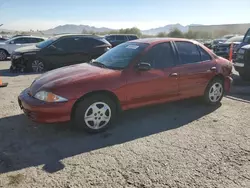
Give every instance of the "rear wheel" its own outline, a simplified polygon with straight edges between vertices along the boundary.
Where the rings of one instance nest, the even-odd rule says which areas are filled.
[[[116,114],[116,107],[115,102],[110,99],[110,98],[103,95],[96,94],[86,98],[76,104],[76,106],[74,110],[73,119],[73,124],[76,128],[85,130],[88,132],[95,133],[103,131],[107,129],[112,123],[115,118]]]
[[[224,87],[223,80],[219,78],[216,78],[214,79],[209,83],[207,87],[204,95],[204,99],[207,104],[215,105],[219,103],[222,99],[224,94]]]
[[[0,61],[2,61],[6,60],[8,55],[6,51],[4,50],[0,50]]]
[[[27,65],[26,69],[28,72],[32,72],[39,73],[43,72],[47,69],[46,68],[44,61],[43,61],[40,59],[36,59],[32,61],[27,63]]]

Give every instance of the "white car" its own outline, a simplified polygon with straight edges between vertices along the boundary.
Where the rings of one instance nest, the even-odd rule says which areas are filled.
[[[12,38],[3,42],[0,42],[0,61],[5,60],[7,57],[11,55],[13,51],[21,47],[26,46],[32,45],[43,41],[47,39],[46,38],[33,36],[21,36],[13,38]]]

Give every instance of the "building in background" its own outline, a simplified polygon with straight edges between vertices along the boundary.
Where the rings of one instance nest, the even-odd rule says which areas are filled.
[[[216,25],[193,25],[189,26],[189,31],[198,32],[202,32],[206,33],[213,38],[216,38],[221,37],[228,34],[239,34],[244,35],[246,32],[250,27],[250,23],[245,23],[247,24],[234,24]]]

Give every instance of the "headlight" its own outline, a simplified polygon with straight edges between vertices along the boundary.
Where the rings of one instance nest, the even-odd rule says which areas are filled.
[[[14,54],[10,57],[12,57],[12,59],[17,59],[22,57],[22,55],[20,54]]]
[[[38,91],[40,92],[36,93],[34,97],[39,100],[47,102],[65,102],[68,100],[64,98],[54,94],[50,92],[42,91]]]

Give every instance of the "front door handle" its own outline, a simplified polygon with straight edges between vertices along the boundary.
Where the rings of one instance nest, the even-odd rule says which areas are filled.
[[[173,77],[177,77],[179,75],[176,73],[172,73],[168,76]]]
[[[216,67],[211,67],[210,70],[212,71],[216,71]]]

